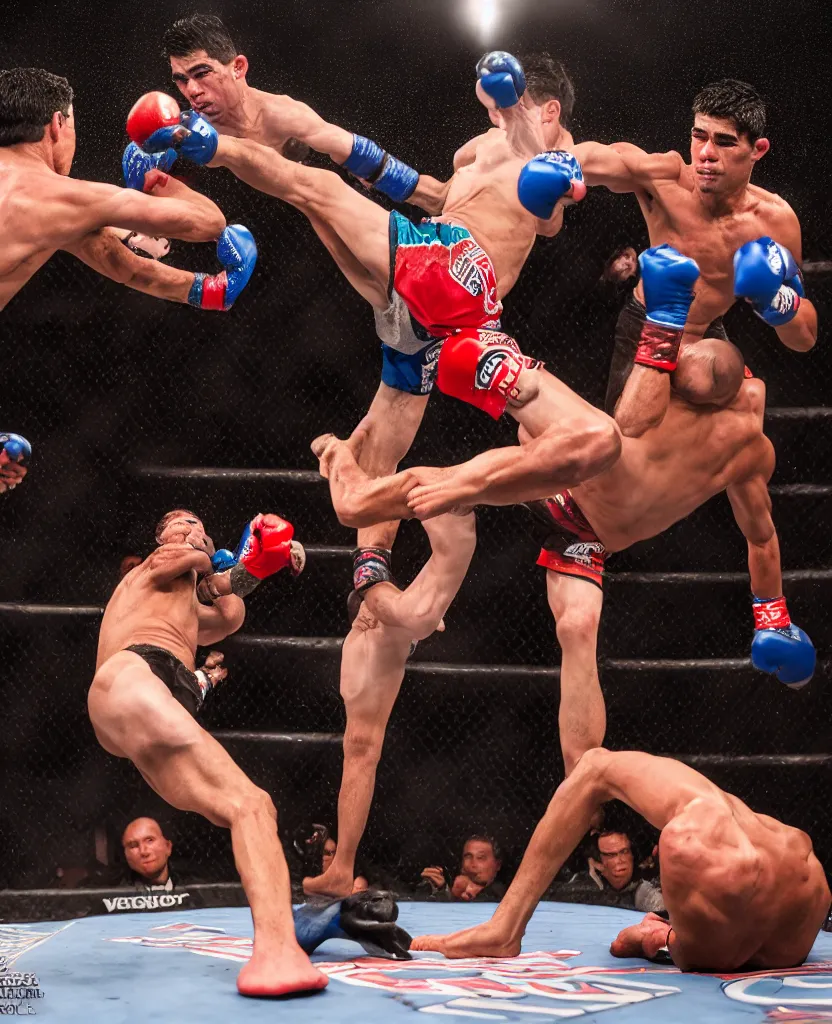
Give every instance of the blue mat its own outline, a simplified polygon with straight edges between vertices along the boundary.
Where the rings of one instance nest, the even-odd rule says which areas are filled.
[[[2,1007],[16,1005],[16,1014],[76,1024],[134,1024],[138,1020],[176,1024],[234,1022],[324,1024],[417,1024],[416,1013],[449,1016],[471,1021],[503,1021],[542,1024],[576,1018],[620,1024],[746,1022],[792,1022],[832,1021],[832,935],[820,934],[808,964],[796,970],[727,976],[683,975],[673,968],[611,958],[607,946],[618,930],[640,917],[632,912],[580,905],[543,903],[534,915],[518,959],[451,961],[427,953],[410,963],[370,959],[354,943],[330,940],[312,958],[331,978],[323,994],[287,1001],[246,1000],[236,993],[235,976],[250,952],[251,922],[249,910],[236,908],[88,918],[74,922],[0,926],[0,956],[6,955]],[[494,905],[402,903],[399,923],[412,934],[452,931],[489,919]],[[9,987],[11,973],[20,974],[25,993]]]

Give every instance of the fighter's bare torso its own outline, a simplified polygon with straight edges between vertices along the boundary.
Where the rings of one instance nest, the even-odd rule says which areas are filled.
[[[151,566],[152,557],[128,573],[116,589],[106,609],[101,626],[96,669],[116,653],[133,644],[152,644],[166,649],[182,661],[188,668],[193,669],[198,635],[198,606],[195,587],[196,573],[192,570],[168,582],[161,584],[153,578]]]
[[[2,229],[0,252],[0,309],[4,308],[14,296],[48,260],[58,248],[56,244],[44,246],[42,236],[36,237],[30,229],[33,198],[39,203],[51,201],[57,175],[49,170],[40,170],[28,161],[24,163],[0,155],[0,222]]]
[[[520,156],[511,148],[505,131],[488,132],[478,144],[474,161],[458,169],[451,180],[440,220],[458,224],[468,229],[474,238],[490,257],[497,277],[499,297],[503,297],[513,286],[534,243],[540,222],[521,205],[517,196],[518,175],[530,156]]]
[[[673,396],[663,423],[637,439],[623,437],[621,457],[605,472],[571,490],[579,505],[609,551],[619,551],[642,539],[656,536],[732,483],[750,477],[756,469],[773,461],[773,447],[761,431],[766,389],[759,380],[746,380],[730,407],[693,406]]]
[[[710,322],[725,313],[735,303],[733,261],[734,253],[745,243],[766,235],[788,247],[792,247],[796,218],[790,206],[778,196],[752,184],[747,185],[741,202],[723,215],[715,215],[707,209],[696,186],[691,167],[678,158],[677,173],[667,177],[656,177],[649,188],[640,187],[635,190],[648,229],[651,246],[667,243],[697,262],[701,275],[695,287],[695,298],[688,317],[686,332],[690,341],[702,337]],[[637,289],[638,298],[644,301],[640,284]]]

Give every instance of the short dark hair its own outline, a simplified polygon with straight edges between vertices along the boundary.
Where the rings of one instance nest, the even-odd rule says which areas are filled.
[[[227,65],[237,56],[238,52],[229,32],[220,18],[214,15],[194,14],[178,20],[166,30],[162,38],[163,56],[168,59],[173,56],[184,57],[199,50],[204,50],[209,57]]]
[[[468,842],[475,841],[487,843],[491,846],[493,855],[497,861],[502,862],[503,858],[502,851],[497,841],[491,836],[484,834],[471,834],[466,837],[463,843],[463,851]]]
[[[600,831],[592,835],[592,856],[600,861],[601,855],[599,844],[599,839],[613,835],[623,835],[627,840],[630,845],[632,853],[633,845],[630,836],[625,828],[619,828],[611,827],[604,828]]]
[[[526,54],[519,58],[524,70],[528,90],[536,105],[551,99],[559,100],[561,106],[560,123],[568,128],[572,116],[575,99],[574,85],[564,64],[545,51]]]
[[[183,508],[177,508],[165,514],[156,525],[154,535],[157,542],[160,542],[161,535],[172,520],[182,515],[189,516],[197,519],[201,518],[195,513]]]
[[[732,79],[723,79],[705,86],[693,100],[693,113],[733,121],[739,134],[745,134],[753,144],[766,133],[766,110],[764,100],[753,86],[743,81]]]
[[[37,68],[14,68],[0,71],[0,146],[4,147],[42,141],[45,128],[57,110],[68,117],[73,98],[73,91],[66,79]]]

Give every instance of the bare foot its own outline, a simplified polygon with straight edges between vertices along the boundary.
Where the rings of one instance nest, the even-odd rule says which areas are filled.
[[[306,953],[293,944],[266,952],[256,947],[250,960],[241,970],[237,978],[237,987],[240,994],[253,997],[271,997],[288,996],[321,990],[327,986],[329,978],[313,967]]]
[[[320,462],[319,468],[321,476],[328,480],[329,476],[329,465],[334,454],[336,445],[343,444],[335,435],[330,433],[321,435],[315,438],[312,442],[310,446],[313,453]]]
[[[308,895],[323,895],[343,898],[352,894],[354,882],[352,872],[345,873],[333,871],[332,867],[318,876],[303,878],[303,891]]]
[[[451,959],[457,959],[475,957],[515,957],[521,952],[521,941],[507,939],[497,931],[491,921],[478,926],[447,935],[429,935],[419,936],[413,939],[410,947],[411,951],[436,951]]]

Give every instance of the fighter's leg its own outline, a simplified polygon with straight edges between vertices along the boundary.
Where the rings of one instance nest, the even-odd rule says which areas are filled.
[[[245,139],[220,136],[216,155],[210,166],[226,166],[239,178],[258,190],[282,199],[331,228],[366,271],[376,286],[387,293],[390,269],[389,240],[389,213],[366,196],[360,194],[332,171],[309,167],[288,160],[275,150]]]
[[[676,371],[672,374],[672,387],[679,397],[693,404],[711,404],[723,407],[733,401],[744,380],[744,359],[739,349],[726,339],[706,337],[682,346]]]
[[[366,267],[359,261],[333,228],[318,216],[306,210],[306,216],[315,232],[327,249],[341,272],[356,291],[376,309],[383,310],[388,304],[387,289],[379,283]]]
[[[277,834],[276,812],[270,796],[253,784],[214,738],[203,730],[138,656],[128,651],[115,655],[97,675],[90,693],[90,715],[97,733],[101,733],[111,746],[133,761],[151,787],[170,804],[179,809],[199,813],[218,826],[230,828],[235,862],[251,909],[254,928],[253,956],[240,972],[237,983],[239,992],[248,995],[282,995],[324,988],[328,979],[314,968],[295,940],[288,870]]]
[[[410,449],[423,419],[429,395],[414,394],[391,387],[382,381],[367,413],[358,424],[353,436],[361,434],[358,465],[371,479],[395,474],[399,463]],[[357,547],[375,547],[388,549],[392,547],[398,528],[398,519],[358,529]]]
[[[611,799],[621,799],[660,830],[697,796],[725,800],[720,790],[697,772],[679,762],[639,752],[612,752],[597,747],[584,754],[569,777],[558,787],[532,837],[513,881],[491,920],[483,925],[448,936],[425,936],[415,939],[411,948],[436,950],[449,957],[518,955],[526,926],[539,901],[557,872],[584,836],[601,805]]]
[[[381,624],[365,604],[360,608],[343,646],[341,665],[341,695],[345,705],[347,721],[343,744],[344,761],[338,803],[338,845],[332,864],[321,876],[303,879],[304,890],[308,893],[347,896],[352,892],[356,853],[367,822],[374,792],[376,770],[381,754],[388,720],[400,688],[410,648],[410,638],[406,631]],[[368,596],[381,589],[397,590],[392,584],[382,583],[368,591]]]
[[[603,590],[588,580],[548,570],[546,576],[549,605],[556,622],[557,636],[562,652],[560,679],[559,732],[566,776],[570,775],[582,755],[588,750],[602,745],[606,727],[605,705],[597,668],[597,639],[603,600]]]
[[[342,441],[332,435],[322,435],[313,441],[311,447],[314,454],[319,458],[321,475],[329,481],[333,508],[342,525],[360,528],[387,521],[412,518],[407,502],[407,495],[417,482],[411,471],[407,470],[388,477],[372,479],[359,467],[356,455],[355,435],[348,441]]]

